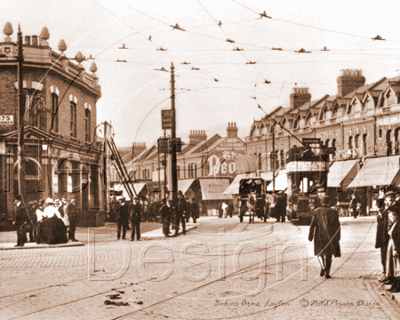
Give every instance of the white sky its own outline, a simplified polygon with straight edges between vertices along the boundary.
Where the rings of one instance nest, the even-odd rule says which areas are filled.
[[[383,0],[370,5],[365,1],[338,0],[334,1],[198,0],[172,0],[166,1],[144,0],[1,0],[1,23],[11,22],[14,29],[12,38],[15,42],[17,26],[21,24],[23,35],[39,35],[43,25],[50,31],[49,45],[57,52],[59,39],[64,39],[68,47],[66,55],[73,58],[78,50],[87,56],[94,55],[103,97],[97,102],[98,122],[111,121],[115,129],[115,138],[118,146],[130,146],[133,141],[151,143],[162,135],[160,110],[170,108],[169,73],[155,70],[163,67],[169,70],[172,61],[175,65],[176,81],[177,136],[187,138],[190,130],[205,130],[209,137],[216,133],[225,136],[228,122],[237,122],[240,137],[247,136],[254,118],[259,120],[263,114],[257,107],[258,103],[268,112],[281,105],[287,106],[292,86],[309,87],[314,100],[324,95],[337,93],[337,79],[341,69],[362,69],[368,84],[385,77],[397,76],[400,65],[400,34],[398,30],[399,2]],[[187,31],[172,30],[170,26],[177,23]],[[272,19],[257,19],[264,10]],[[375,41],[371,39],[378,34],[387,41]],[[312,51],[306,54],[294,53],[301,48]],[[129,50],[118,49],[123,43]],[[321,52],[324,45],[331,51]],[[242,52],[232,50],[236,47],[243,48]],[[169,51],[157,51],[161,46]],[[284,51],[272,51],[273,46]],[[235,43],[229,43],[225,39],[233,39]],[[272,84],[263,84],[266,78]],[[86,63],[88,72],[91,61]],[[119,58],[127,63],[116,62]],[[247,61],[258,62],[251,65]],[[197,72],[192,67],[201,68]],[[191,64],[183,65],[184,60]],[[222,22],[221,28],[216,24]]]

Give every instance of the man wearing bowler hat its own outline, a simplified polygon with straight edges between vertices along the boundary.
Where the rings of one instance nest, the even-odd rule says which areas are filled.
[[[141,236],[140,231],[140,225],[142,214],[142,206],[139,201],[139,198],[135,197],[133,200],[133,204],[130,211],[131,216],[130,217],[131,222],[132,226],[131,241],[134,241],[135,235],[136,233],[136,240],[139,241]]]
[[[117,237],[119,241],[121,234],[121,226],[122,228],[122,239],[125,239],[126,235],[126,232],[129,224],[130,210],[130,205],[125,201],[125,197],[122,197],[118,200],[120,201],[120,205],[119,210],[117,213]]]
[[[320,276],[325,276],[326,279],[331,278],[330,272],[332,261],[332,256],[339,257],[341,256],[340,247],[340,225],[338,212],[330,207],[330,197],[324,196],[321,202],[322,207],[320,207],[314,210],[309,232],[309,241],[314,241],[314,255],[317,256],[321,266]]]
[[[16,227],[17,235],[17,243],[16,247],[19,246],[24,246],[24,245],[27,241],[26,232],[25,228],[27,223],[27,211],[25,207],[22,202],[22,198],[19,194],[14,197],[14,204],[16,205],[15,218],[13,223]]]

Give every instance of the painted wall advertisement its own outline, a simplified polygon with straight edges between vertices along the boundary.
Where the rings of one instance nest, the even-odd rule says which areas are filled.
[[[236,173],[237,169],[237,166],[235,162],[237,155],[244,155],[246,152],[246,150],[244,142],[238,138],[227,138],[216,147],[213,152],[208,159],[210,170],[209,176],[230,176]]]

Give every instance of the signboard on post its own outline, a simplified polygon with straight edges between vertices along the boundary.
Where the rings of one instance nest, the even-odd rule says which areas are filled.
[[[168,153],[168,139],[166,138],[159,138],[158,141],[158,153]]]
[[[164,109],[166,110],[161,110],[162,112],[162,129],[172,129],[173,121],[173,111],[175,110],[168,109]]]

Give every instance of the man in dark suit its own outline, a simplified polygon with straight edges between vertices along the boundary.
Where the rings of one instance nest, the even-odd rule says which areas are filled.
[[[76,209],[75,200],[73,196],[70,201],[65,207],[65,213],[68,217],[69,221],[69,228],[68,237],[70,241],[79,241],[75,238],[75,234],[78,217]]]
[[[388,208],[393,204],[395,197],[395,193],[392,191],[387,191],[384,196],[384,204],[379,210],[377,218],[377,230],[376,237],[375,248],[380,248],[381,254],[381,261],[383,268],[383,274],[386,275],[386,261],[389,238],[388,230],[390,229],[390,225],[388,222]],[[383,278],[378,281],[383,282],[388,280],[385,275]]]
[[[191,212],[194,224],[195,222],[196,224],[196,221],[199,217],[199,205],[195,199],[193,198],[191,205]]]
[[[180,221],[182,224],[182,228],[184,236],[186,233],[185,215],[187,212],[187,204],[183,195],[183,191],[179,191],[178,194],[178,200],[176,206],[176,211],[175,216],[176,214],[175,221],[175,236],[177,236],[179,231],[179,227]]]
[[[339,216],[337,211],[329,207],[330,203],[330,197],[324,196],[322,199],[322,206],[314,210],[309,232],[309,241],[314,241],[314,255],[318,257],[321,265],[321,269],[320,276],[325,276],[327,279],[331,277],[330,272],[332,260],[332,255],[339,257],[341,256],[340,247],[340,227]]]
[[[286,215],[287,199],[286,194],[282,191],[280,191],[277,197],[276,202],[274,207],[275,215],[278,223],[279,222],[285,222]]]
[[[26,233],[26,229],[25,229],[27,222],[27,210],[23,204],[22,199],[20,195],[16,195],[14,198],[14,203],[16,206],[15,218],[13,224],[15,224],[17,233],[17,243],[16,247],[19,246],[24,246],[24,245],[27,241]]]
[[[117,213],[117,237],[119,241],[121,234],[121,226],[122,228],[122,239],[125,239],[126,235],[126,232],[129,224],[130,212],[130,205],[125,201],[125,197],[121,197],[119,201],[120,201],[119,211]]]
[[[168,199],[163,199],[162,201],[162,205],[159,211],[162,219],[163,227],[163,233],[165,236],[169,236],[170,232],[171,211],[171,207],[170,200]]]
[[[388,208],[388,224],[391,224],[391,226],[388,230],[389,238],[387,255],[386,266],[386,271],[385,276],[388,280],[384,283],[393,285],[387,291],[394,292],[400,292],[400,278],[399,280],[400,264],[399,254],[400,250],[400,233],[399,214],[400,208],[398,203],[396,203]]]
[[[133,204],[131,208],[131,214],[130,218],[132,226],[131,241],[134,241],[135,235],[136,232],[136,237],[137,241],[139,241],[141,236],[140,231],[140,224],[143,210],[138,198],[134,198],[133,200]]]

